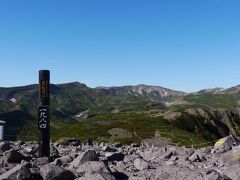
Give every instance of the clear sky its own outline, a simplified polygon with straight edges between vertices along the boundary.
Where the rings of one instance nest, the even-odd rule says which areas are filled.
[[[38,0],[7,0],[0,2],[0,86],[14,86],[38,83],[38,69],[51,69],[52,83],[61,83],[73,81],[79,81],[91,87],[102,86],[147,84],[152,85],[158,85],[169,88],[189,92],[212,87],[230,87],[240,83],[240,0],[234,0]]]

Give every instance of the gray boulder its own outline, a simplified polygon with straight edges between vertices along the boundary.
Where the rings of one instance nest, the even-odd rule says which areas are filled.
[[[53,159],[55,159],[59,157],[59,153],[57,149],[53,146],[51,146],[50,151],[50,157]]]
[[[149,161],[150,161],[160,158],[165,152],[166,154],[167,149],[165,147],[161,148],[156,147],[152,147],[150,148],[143,153],[140,153],[141,156],[145,159]]]
[[[57,158],[61,160],[62,164],[66,164],[72,162],[73,161],[73,157],[69,155],[66,155],[60,158]]]
[[[12,169],[6,172],[0,176],[0,179],[3,180],[24,180],[31,179],[31,173],[29,169],[31,164],[23,162],[25,163],[19,164]]]
[[[201,161],[197,154],[195,153],[189,157],[189,159],[192,163],[193,162]]]
[[[124,154],[120,153],[106,153],[105,156],[109,161],[123,161],[123,160],[125,156]]]
[[[240,164],[235,164],[231,166],[227,168],[226,167],[223,171],[223,174],[227,176],[229,179],[234,180],[240,180]]]
[[[173,156],[168,160],[174,162],[178,160],[178,157],[177,156]]]
[[[221,154],[221,158],[222,162],[226,165],[239,164],[240,160],[240,148],[238,147],[235,148],[230,151],[228,151],[226,152]]]
[[[13,163],[19,163],[23,160],[29,161],[30,158],[23,155],[17,151],[15,150],[8,150],[10,151],[6,151],[3,155],[6,162]]]
[[[199,152],[195,152],[194,154],[189,157],[189,161],[194,162],[201,162],[206,160],[203,155]]]
[[[70,165],[74,167],[78,167],[80,165],[86,163],[84,162],[93,161],[99,161],[99,155],[93,150],[87,150],[87,151],[81,154],[72,162],[71,163]]]
[[[0,170],[0,175],[5,174],[3,173],[7,172],[7,170],[1,167]]]
[[[24,149],[22,150],[24,150],[28,153],[32,155],[36,155],[37,149],[38,151],[38,146],[26,146],[28,147],[24,147]]]
[[[116,152],[118,150],[109,146],[105,146],[101,148],[103,149],[102,150],[105,152]]]
[[[87,162],[79,166],[79,167],[76,172],[83,177],[79,178],[82,180],[90,180],[94,179],[101,180],[115,180],[115,178],[109,169],[102,161],[95,162],[91,161],[93,162]]]
[[[57,158],[59,159],[55,159],[52,163],[53,165],[58,166],[62,166],[63,164],[61,160],[62,159]]]
[[[49,158],[47,157],[42,157],[35,159],[34,164],[34,165],[38,166],[41,165],[45,165],[49,163]]]
[[[40,168],[40,175],[42,176],[43,180],[74,180],[74,178],[75,178],[73,173],[72,172],[61,167],[49,164],[46,165]]]
[[[168,150],[162,155],[161,155],[160,159],[170,159],[174,154],[172,151]]]
[[[18,141],[14,144],[17,146],[21,146],[25,144],[25,142],[23,141]]]
[[[1,142],[0,143],[0,155],[4,153],[6,151],[10,150],[11,148],[10,143],[5,141]]]
[[[140,158],[138,158],[134,160],[134,166],[137,170],[142,171],[143,170],[147,170],[149,167],[148,163],[142,159]]]
[[[225,152],[231,150],[231,149],[235,144],[236,146],[236,142],[233,136],[229,135],[231,136],[228,136],[224,138],[221,139],[215,143],[214,148],[216,150],[218,151],[216,152]]]

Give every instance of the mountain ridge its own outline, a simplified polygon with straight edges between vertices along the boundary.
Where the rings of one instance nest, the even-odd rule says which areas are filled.
[[[73,82],[57,83],[53,83],[50,85],[63,86],[68,85],[72,85],[79,86],[79,87],[83,86],[87,87],[91,89],[105,89],[118,88],[135,87],[147,87],[159,89],[160,88],[167,90],[178,92],[186,94],[196,93],[205,92],[207,93],[213,91],[221,90],[225,92],[229,91],[230,92],[234,92],[234,90],[238,91],[236,93],[240,92],[240,84],[228,88],[224,88],[220,87],[203,89],[197,91],[191,92],[186,92],[178,90],[175,89],[175,90],[158,85],[142,84],[132,85],[128,85],[110,86],[105,86],[89,87],[87,84],[79,82],[80,81],[71,81]],[[35,87],[39,85],[37,84],[26,84],[28,85],[16,86],[0,87],[0,90],[16,88],[26,88]]]
[[[197,141],[203,142],[224,136],[228,133],[236,133],[240,132],[240,123],[236,117],[240,117],[240,99],[239,86],[235,86],[231,88],[222,90],[222,89],[204,90],[194,94],[181,92],[158,86],[145,85],[104,87],[91,88],[84,84],[79,82],[69,82],[71,83],[51,84],[50,88],[51,94],[51,128],[54,136],[67,136],[88,137],[85,133],[91,129],[93,134],[95,134],[92,138],[106,137],[110,136],[107,132],[115,134],[120,132],[131,131],[134,126],[141,129],[144,133],[140,132],[139,137],[146,138],[153,138],[154,133],[172,139],[176,142],[179,141],[182,146],[190,141],[188,136]],[[39,104],[39,99],[38,84],[24,86],[5,88],[0,88],[0,119],[7,121],[6,132],[9,134],[14,133],[15,139],[18,134],[32,136],[36,136],[37,128],[36,126],[37,108]],[[174,136],[176,133],[185,140]],[[89,127],[90,123],[94,123],[94,127]],[[133,135],[133,141],[137,141],[137,138]],[[163,127],[171,127],[172,129],[166,129]],[[165,133],[159,132],[159,128]],[[222,114],[222,110],[227,111]],[[134,125],[129,127],[129,123]],[[66,129],[71,129],[71,131],[66,131]],[[111,138],[116,138],[113,134]],[[152,127],[155,123],[156,127]]]

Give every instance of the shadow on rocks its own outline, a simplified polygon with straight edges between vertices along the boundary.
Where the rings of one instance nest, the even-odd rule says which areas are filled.
[[[117,180],[128,180],[129,178],[126,174],[119,172],[115,172],[111,174],[113,174],[113,175],[116,179]]]

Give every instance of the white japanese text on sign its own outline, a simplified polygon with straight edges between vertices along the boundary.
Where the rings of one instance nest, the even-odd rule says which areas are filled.
[[[40,130],[41,129],[46,129],[47,128],[48,114],[48,108],[44,107],[40,107],[39,110],[38,115],[39,113],[39,117],[37,118],[39,118],[38,122]]]

